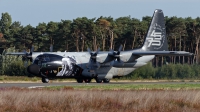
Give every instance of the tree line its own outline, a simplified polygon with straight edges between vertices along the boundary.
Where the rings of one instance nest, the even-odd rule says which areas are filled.
[[[144,66],[137,69],[128,75],[124,77],[121,78],[124,79],[138,80],[143,79],[163,79],[167,80],[180,79],[186,79],[199,80],[200,76],[200,66],[196,64],[188,65],[190,64],[168,64],[164,65],[161,67],[153,67],[152,64],[148,63],[148,64]]]
[[[152,17],[148,16],[145,16],[140,20],[136,18],[132,18],[129,16],[124,17],[120,17],[115,19],[111,17],[104,17],[94,18],[90,19],[86,17],[81,17],[71,20],[62,20],[59,22],[55,22],[51,21],[47,23],[40,23],[35,27],[28,25],[25,26],[21,25],[19,21],[12,21],[11,15],[7,13],[2,13],[0,23],[0,44],[1,52],[8,48],[13,47],[19,51],[26,50],[28,51],[33,45],[36,51],[49,51],[50,46],[53,45],[53,51],[75,51],[79,52],[86,51],[88,47],[95,51],[100,47],[101,51],[112,49],[117,50],[121,44],[123,46],[123,50],[128,50],[140,47],[142,46],[145,37]],[[199,59],[199,50],[200,28],[200,17],[194,18],[189,17],[185,18],[177,17],[176,16],[172,17],[165,16],[166,33],[168,38],[168,44],[169,50],[178,51],[182,50],[194,53],[195,55],[190,57],[184,56],[157,57],[152,61],[154,66],[161,66],[168,63],[179,63],[198,64],[200,60]]]

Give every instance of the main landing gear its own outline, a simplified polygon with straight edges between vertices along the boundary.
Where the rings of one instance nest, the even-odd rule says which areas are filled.
[[[76,79],[78,83],[84,83],[82,82],[89,83],[90,83],[92,79],[90,78],[83,78],[85,79],[81,78],[80,79]],[[106,78],[102,79],[95,78],[96,82],[99,83],[103,83],[101,82],[105,83],[109,83],[110,81],[111,80]]]
[[[109,83],[110,81],[111,80],[106,78],[102,79],[99,79],[97,78],[95,79],[97,83],[103,83],[101,82],[105,83]]]
[[[90,83],[92,79],[90,78],[86,78],[82,79],[84,78],[78,78],[80,79],[76,79],[78,83],[83,83],[83,81],[86,83]]]

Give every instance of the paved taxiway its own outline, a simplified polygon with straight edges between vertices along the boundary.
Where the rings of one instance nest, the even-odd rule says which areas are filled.
[[[0,83],[0,88],[9,87],[21,87],[30,88],[39,87],[54,86],[73,86],[88,85],[102,85],[100,86],[105,85],[120,84],[136,84],[134,85],[141,84],[200,84],[200,82],[118,82],[102,83],[97,83],[93,82],[89,83],[85,83],[69,82],[53,82],[49,83]]]

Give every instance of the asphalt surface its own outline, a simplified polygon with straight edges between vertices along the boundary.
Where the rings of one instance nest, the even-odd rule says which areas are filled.
[[[0,83],[0,88],[9,87],[18,87],[33,88],[40,87],[55,86],[73,86],[88,85],[98,85],[96,86],[101,85],[101,86],[103,85],[124,84],[133,84],[131,85],[136,84],[134,85],[141,84],[200,84],[200,82],[117,82],[103,83],[99,83],[93,82],[89,83],[85,83],[69,82],[58,82],[42,83],[37,83],[39,82],[33,83],[34,82],[28,83],[7,83],[3,82],[5,83]]]

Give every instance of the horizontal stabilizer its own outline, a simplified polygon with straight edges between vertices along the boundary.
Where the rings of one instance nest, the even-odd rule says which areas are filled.
[[[136,55],[140,55],[141,56],[146,55],[150,55],[165,56],[191,56],[194,54],[189,52],[183,51],[136,51],[131,54]]]

